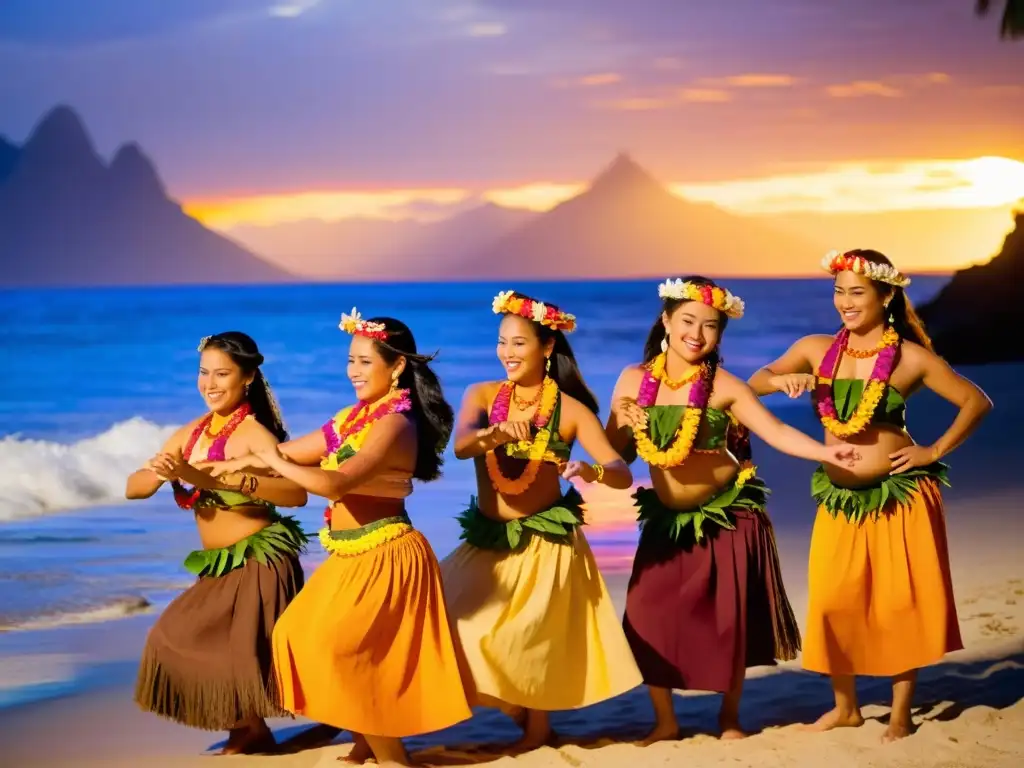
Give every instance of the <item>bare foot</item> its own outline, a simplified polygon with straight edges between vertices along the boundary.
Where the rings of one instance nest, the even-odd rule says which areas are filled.
[[[229,732],[228,742],[219,754],[223,755],[244,754],[256,754],[271,751],[277,746],[273,734],[264,721],[260,720],[258,725],[252,725],[234,729]]]
[[[865,721],[858,710],[850,713],[842,713],[836,708],[834,708],[823,715],[816,721],[812,724],[803,724],[802,730],[822,732],[831,730],[835,728],[852,727],[860,727]]]
[[[346,755],[336,758],[341,762],[356,765],[361,765],[373,757],[372,751],[364,738],[360,737],[354,740],[352,749]]]
[[[742,729],[737,718],[729,717],[719,717],[720,737],[721,740],[736,740],[746,738],[747,734]]]
[[[882,743],[890,743],[910,736],[914,730],[912,724],[904,724],[891,721],[888,726],[882,737]]]
[[[678,724],[674,723],[657,724],[651,732],[638,743],[639,746],[645,747],[655,743],[663,741],[678,740],[680,737],[680,730]]]

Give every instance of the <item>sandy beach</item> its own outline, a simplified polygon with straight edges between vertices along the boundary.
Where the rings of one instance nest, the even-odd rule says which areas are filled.
[[[500,750],[519,736],[518,729],[500,712],[482,709],[469,721],[444,731],[406,741],[415,758],[429,765],[612,766],[627,764],[678,766],[760,765],[813,767],[828,761],[831,768],[850,766],[934,767],[1013,766],[1024,764],[1024,567],[1018,545],[1024,538],[1013,437],[1024,422],[1024,409],[1011,397],[1021,366],[1003,366],[967,371],[994,399],[997,409],[967,445],[951,457],[953,487],[946,492],[948,529],[956,597],[965,648],[921,673],[914,714],[920,730],[896,744],[882,745],[890,692],[889,680],[861,678],[859,688],[867,721],[862,728],[819,734],[802,731],[799,724],[812,721],[832,705],[827,679],[801,670],[799,660],[774,668],[750,669],[740,716],[751,737],[724,743],[713,736],[719,696],[697,693],[677,693],[676,708],[684,731],[682,739],[642,748],[634,744],[652,724],[652,713],[643,688],[588,709],[552,715],[558,738],[552,746],[514,757]],[[1,635],[0,679],[62,680],[60,665],[89,665],[93,680],[83,691],[0,710],[0,741],[4,766],[204,766],[225,735],[188,729],[137,710],[130,697],[135,667],[151,612],[118,620]],[[778,541],[789,595],[801,623],[805,612],[807,547],[813,511],[806,492],[811,467],[755,444],[755,457],[773,489],[771,512],[787,532]],[[236,766],[309,768],[333,765],[352,748],[344,732],[326,744],[309,744],[311,723],[301,719],[270,721],[281,747],[280,754],[221,758]],[[910,410],[910,429],[923,441],[934,439],[953,416],[953,409],[924,393]],[[633,525],[627,499],[603,491],[588,493],[592,522],[606,531]],[[603,560],[607,582],[621,613],[629,561],[610,557]],[[811,415],[801,408],[785,418],[810,432],[814,427]]]

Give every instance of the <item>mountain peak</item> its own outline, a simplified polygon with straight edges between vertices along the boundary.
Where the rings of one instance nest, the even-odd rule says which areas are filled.
[[[612,191],[621,193],[632,192],[665,192],[664,188],[655,178],[636,162],[628,152],[620,151],[610,164],[606,166],[590,185],[591,191]]]
[[[48,153],[58,153],[62,156],[84,155],[85,154],[94,155],[95,151],[90,138],[80,117],[72,108],[65,105],[58,105],[45,114],[34,128],[24,147],[25,151],[30,153],[41,147]]]
[[[166,195],[163,184],[154,165],[138,144],[134,142],[129,142],[122,145],[116,153],[109,167],[110,176],[113,182],[122,189],[126,189],[135,194],[151,194],[156,193],[162,197]]]

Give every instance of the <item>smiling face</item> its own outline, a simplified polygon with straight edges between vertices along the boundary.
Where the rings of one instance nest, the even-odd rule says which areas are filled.
[[[879,291],[875,283],[869,277],[847,270],[838,273],[835,278],[834,289],[834,304],[845,327],[852,332],[870,330],[883,322],[886,309],[885,298]]]
[[[670,316],[663,315],[662,319],[665,326],[669,350],[683,358],[687,363],[696,364],[716,348],[720,340],[723,325],[721,313],[714,308],[697,301],[689,301],[679,305]]]
[[[253,381],[254,373],[245,374],[240,367],[225,351],[215,348],[206,348],[201,354],[197,387],[207,406],[211,411],[222,414],[230,413],[240,404],[245,397],[247,386]]]
[[[552,353],[555,340],[551,339],[542,344],[538,336],[535,324],[517,315],[505,314],[500,324],[497,348],[497,355],[505,369],[508,380],[524,386],[538,384],[544,379],[547,356]]]
[[[404,368],[404,358],[399,358],[394,364],[388,364],[381,355],[374,341],[364,336],[354,335],[350,344],[347,373],[359,400],[372,402],[384,397],[391,389],[393,378],[399,376]]]

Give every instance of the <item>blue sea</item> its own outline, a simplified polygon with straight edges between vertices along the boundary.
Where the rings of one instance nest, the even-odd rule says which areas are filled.
[[[182,287],[0,291],[0,327],[4,374],[0,379],[0,640],[32,635],[34,642],[71,625],[95,624],[151,606],[156,611],[192,581],[180,562],[198,543],[192,516],[176,508],[167,489],[143,502],[123,501],[124,479],[153,454],[173,428],[202,413],[203,403],[196,389],[197,345],[202,336],[226,330],[242,330],[256,338],[266,359],[264,371],[277,396],[292,436],[313,430],[354,398],[346,374],[348,336],[338,329],[339,316],[356,305],[364,316],[391,315],[412,327],[421,352],[441,351],[434,366],[454,407],[470,383],[502,376],[495,352],[497,321],[490,308],[497,291],[512,287],[557,304],[578,317],[579,330],[570,337],[586,379],[605,409],[620,369],[639,359],[647,333],[660,311],[655,281],[529,284],[301,285],[246,287]],[[722,346],[726,366],[743,378],[785,350],[798,336],[837,327],[828,280],[730,280],[729,287],[747,302],[747,316],[729,326]],[[472,463],[456,461],[449,450],[442,480],[418,487],[409,504],[412,517],[441,557],[457,544],[456,514],[474,491]],[[634,532],[592,526],[588,536],[603,565],[613,566],[614,552],[633,546]],[[948,278],[928,275],[914,280],[909,292],[916,303],[932,297]],[[320,524],[323,503],[313,498],[297,515],[309,532]],[[777,398],[770,404],[783,418],[808,404]],[[305,566],[312,569],[323,556],[312,546]],[[0,684],[0,706],[28,696],[4,693]]]

